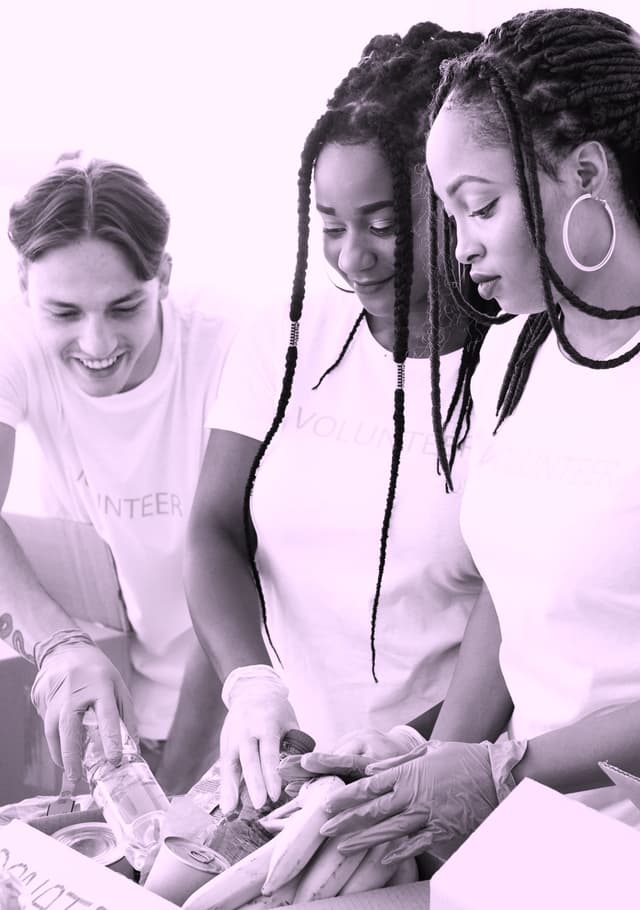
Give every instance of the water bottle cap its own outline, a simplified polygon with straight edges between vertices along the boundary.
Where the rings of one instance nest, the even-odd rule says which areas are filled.
[[[308,734],[300,730],[295,729],[291,729],[284,734],[281,741],[281,751],[290,754],[304,754],[313,751],[316,744],[314,739]]]

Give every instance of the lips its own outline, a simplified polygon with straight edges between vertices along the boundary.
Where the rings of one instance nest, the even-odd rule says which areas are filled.
[[[484,299],[492,299],[495,295],[495,289],[497,284],[500,279],[500,276],[481,274],[483,273],[470,273],[471,278],[477,286],[479,295]]]
[[[379,281],[373,281],[361,282],[354,280],[350,282],[357,293],[368,294],[376,293],[381,288],[393,280],[394,276],[392,275]]]

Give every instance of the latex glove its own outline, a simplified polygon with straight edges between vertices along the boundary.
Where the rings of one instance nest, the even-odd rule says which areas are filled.
[[[498,743],[444,743],[429,741],[402,758],[393,758],[370,765],[366,770],[369,776],[351,784],[328,800],[327,811],[332,818],[320,829],[322,834],[341,837],[340,851],[348,853],[409,834],[405,843],[385,856],[381,862],[396,862],[428,850],[439,859],[446,860],[516,785],[510,772],[526,752],[526,742],[507,740]]]
[[[82,774],[83,734],[82,718],[88,706],[94,708],[106,757],[115,763],[121,759],[122,743],[120,728],[120,716],[132,736],[136,737],[136,726],[130,694],[118,670],[96,645],[81,642],[59,645],[44,658],[31,690],[31,700],[43,721],[48,746],[54,762],[62,767],[70,781],[77,781]]]
[[[385,733],[373,728],[366,728],[349,733],[338,740],[330,753],[312,752],[300,757],[300,767],[310,775],[332,774],[345,778],[355,779],[364,776],[366,768],[373,762],[404,755],[426,742],[423,736],[413,728],[401,724]]]
[[[243,776],[251,801],[256,809],[262,808],[268,796],[273,802],[280,796],[282,781],[278,772],[281,739],[284,734],[298,725],[295,714],[288,700],[288,690],[272,668],[259,666],[240,668],[228,677],[223,687],[222,699],[229,709],[220,736],[220,810],[227,815],[232,813],[238,802],[241,780]]]

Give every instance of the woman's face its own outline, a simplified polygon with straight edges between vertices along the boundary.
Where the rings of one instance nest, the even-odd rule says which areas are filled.
[[[396,226],[393,207],[393,182],[388,166],[374,141],[355,145],[327,144],[320,153],[315,166],[315,193],[317,208],[322,216],[325,258],[355,292],[363,308],[373,317],[392,318],[395,298],[394,290]],[[423,262],[425,245],[424,240],[425,203],[424,194],[416,186],[413,193],[414,258],[412,302],[423,301],[427,290],[426,272]]]
[[[470,274],[483,298],[497,300],[504,311],[515,314],[535,313],[545,309],[537,254],[528,232],[515,174],[511,150],[508,146],[490,147],[477,142],[469,125],[469,115],[463,110],[444,107],[435,118],[427,140],[427,165],[435,190],[447,213],[455,222],[457,240],[456,257],[460,263],[470,266]],[[540,186],[547,238],[547,253],[559,272],[567,272],[561,240],[562,218],[569,204],[561,187],[539,171]]]
[[[166,289],[158,277],[146,282],[137,277],[124,253],[115,245],[97,238],[85,238],[66,246],[51,249],[27,265],[24,278],[26,298],[32,310],[37,333],[42,345],[80,389],[90,396],[103,397],[132,389],[149,377],[155,367],[161,347],[162,327],[159,302]]]

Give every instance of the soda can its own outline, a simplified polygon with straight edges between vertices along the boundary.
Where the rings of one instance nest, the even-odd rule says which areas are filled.
[[[165,838],[144,884],[145,888],[168,900],[180,905],[203,884],[229,867],[229,863],[217,853],[205,845],[180,836],[170,836]]]
[[[64,827],[50,835],[63,844],[92,859],[111,870],[132,878],[134,873],[124,855],[124,850],[112,829],[107,823],[95,821],[76,824]]]

